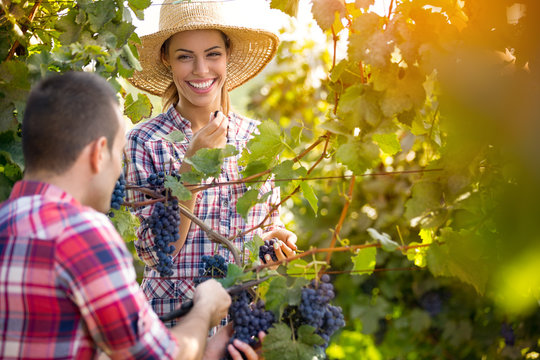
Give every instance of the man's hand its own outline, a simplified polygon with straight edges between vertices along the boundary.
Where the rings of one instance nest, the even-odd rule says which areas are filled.
[[[228,310],[231,303],[231,299],[229,295],[222,285],[214,279],[209,279],[200,284],[196,287],[193,299],[194,309],[196,308],[206,313],[210,314],[210,327],[218,325],[221,320],[227,316]]]
[[[219,329],[214,336],[208,340],[203,359],[206,360],[218,360],[224,358],[227,349],[233,360],[243,360],[240,350],[244,355],[247,360],[263,360],[260,356],[260,347],[256,350],[244,342],[238,340],[234,340],[233,344],[228,344],[229,340],[233,333],[233,328],[231,323]],[[261,331],[258,336],[261,341],[265,338],[265,333]]]
[[[274,243],[274,251],[278,260],[281,261],[291,257],[295,255],[297,248],[296,243],[297,239],[296,235],[292,232],[286,229],[275,229],[275,230],[265,233],[262,236],[263,242],[277,237],[278,241]],[[268,254],[265,259],[266,264],[273,262],[270,256]]]

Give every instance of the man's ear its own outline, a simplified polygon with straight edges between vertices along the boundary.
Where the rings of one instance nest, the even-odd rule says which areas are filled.
[[[105,164],[106,157],[108,150],[107,138],[102,136],[90,144],[90,164],[91,168],[94,173],[98,173],[102,171]]]

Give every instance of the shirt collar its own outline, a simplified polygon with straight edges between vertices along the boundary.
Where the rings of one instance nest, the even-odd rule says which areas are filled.
[[[80,206],[80,203],[72,196],[63,190],[51,184],[38,181],[22,180],[15,183],[11,192],[10,196],[10,200],[25,196],[41,195],[51,200],[55,200],[58,202],[66,202],[75,204]]]

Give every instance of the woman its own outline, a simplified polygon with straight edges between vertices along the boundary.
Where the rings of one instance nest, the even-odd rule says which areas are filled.
[[[165,112],[153,119],[134,127],[128,135],[127,158],[127,181],[147,186],[146,179],[151,173],[177,171],[182,173],[190,169],[183,160],[202,148],[221,148],[228,144],[234,145],[241,152],[256,130],[258,123],[231,111],[228,92],[258,74],[275,54],[278,44],[278,37],[270,31],[246,26],[238,19],[235,1],[215,2],[190,1],[176,2],[165,2],[161,9],[159,31],[142,38],[142,45],[139,51],[143,70],[135,74],[130,81],[139,88],[164,98]],[[155,269],[157,261],[152,234],[143,227],[138,230],[138,239],[135,244],[139,256],[146,264],[142,287],[154,309],[160,315],[172,311],[184,300],[191,297],[194,287],[193,278],[198,277],[202,255],[219,254],[233,262],[229,251],[212,243],[200,228],[182,216],[179,227],[180,239],[175,242],[173,273],[172,277],[161,277]],[[274,190],[267,202],[254,206],[245,221],[236,211],[236,202],[246,191],[245,184],[217,187],[197,193],[185,204],[199,218],[225,237],[230,237],[258,225],[279,201],[279,191],[270,181],[261,187],[261,194]],[[233,241],[239,249],[257,233],[265,240],[277,237],[280,241],[276,250],[277,260],[294,255],[296,236],[281,225],[278,212],[273,210],[264,230],[259,229]],[[215,180],[220,183],[241,179],[237,155],[224,160],[221,174]],[[186,138],[181,142],[173,143],[162,138],[174,131],[182,131]],[[144,219],[151,214],[152,206],[138,209],[138,215]],[[132,193],[129,201],[143,201],[143,194]]]

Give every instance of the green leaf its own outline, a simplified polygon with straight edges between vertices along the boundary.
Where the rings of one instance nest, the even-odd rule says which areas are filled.
[[[294,295],[287,286],[287,278],[279,276],[271,279],[269,283],[269,287],[266,293],[265,303],[267,309],[273,312],[276,318],[281,318],[284,308],[288,305],[298,305],[300,301],[301,293],[301,288],[295,288]],[[292,298],[292,304],[288,303],[291,296]]]
[[[175,177],[168,175],[165,178],[164,186],[171,190],[171,194],[179,200],[182,201],[186,201],[191,199],[192,195],[191,191],[184,186],[182,182]]]
[[[153,107],[150,100],[146,94],[139,93],[137,96],[137,100],[134,100],[131,94],[128,94],[125,99],[124,110],[124,114],[130,118],[133,123],[138,123],[141,119],[149,117],[151,114]]]
[[[307,175],[307,170],[301,166],[297,169],[293,169],[295,163],[291,160],[285,160],[280,164],[274,167],[272,171],[275,175],[275,179],[277,180],[292,179],[296,179],[301,178]]]
[[[441,235],[439,240],[444,244],[433,243],[429,248],[427,255],[427,262],[429,270],[436,276],[445,276],[456,277],[462,281],[473,286],[479,294],[484,294],[490,271],[489,247],[492,246],[487,240],[467,230],[463,230],[456,232],[449,228],[445,228],[440,230]]]
[[[352,275],[362,275],[366,274],[368,275],[372,274],[374,268],[376,264],[376,247],[370,247],[368,248],[364,248],[357,251],[356,255],[352,256],[351,259],[353,263],[353,268]]]
[[[138,217],[124,207],[119,210],[111,209],[115,216],[110,219],[122,238],[127,242],[131,242],[137,240],[136,231],[140,225],[140,221]]]
[[[260,134],[255,135],[253,139],[248,142],[247,147],[249,151],[249,158],[250,162],[257,160],[259,160],[269,165],[276,160],[278,155],[282,152],[285,146],[281,136],[281,129],[275,122],[268,120],[261,123],[258,128]]]
[[[249,209],[256,204],[257,204],[258,200],[259,191],[256,189],[249,189],[243,196],[238,199],[236,206],[237,212],[246,220],[247,216]]]
[[[307,182],[308,181],[302,181],[300,184],[301,189],[305,199],[308,201],[312,208],[315,214],[319,213],[318,212],[318,200],[316,195],[313,189]]]
[[[266,360],[311,360],[318,359],[318,355],[317,351],[313,345],[314,339],[310,336],[313,332],[313,327],[311,332],[307,329],[302,329],[302,340],[308,341],[308,343],[301,342],[300,339],[293,341],[291,329],[286,324],[278,323],[268,330],[268,334],[262,344],[263,355]]]
[[[248,249],[249,253],[250,262],[253,263],[259,260],[259,248],[265,243],[259,235],[254,235],[253,239],[245,243],[246,248]]]
[[[193,166],[194,169],[202,174],[206,177],[216,177],[220,174],[224,156],[224,149],[215,148],[211,149],[207,148],[202,148],[197,151],[192,157],[183,159],[185,162]]]
[[[241,268],[237,265],[232,263],[228,263],[227,274],[228,275],[224,278],[217,278],[216,280],[221,283],[224,288],[228,288],[242,281],[242,280],[246,275]]]
[[[339,147],[336,153],[336,160],[346,166],[357,175],[361,175],[365,173],[365,171],[373,167],[379,158],[379,150],[377,146],[371,142],[366,142],[355,141],[344,144]]]
[[[78,12],[74,9],[70,9],[68,13],[60,18],[56,23],[56,29],[60,31],[59,41],[64,45],[68,45],[76,42],[80,37],[83,27],[76,23],[76,19]]]
[[[302,325],[297,329],[298,337],[298,341],[312,346],[320,345],[324,345],[324,340],[319,335],[315,334],[315,328],[311,326],[307,325]]]
[[[372,238],[377,241],[379,241],[384,251],[391,252],[395,251],[399,246],[399,244],[393,241],[389,235],[385,233],[379,233],[376,229],[370,228],[368,228],[367,231]]]
[[[2,202],[8,199],[10,195],[12,187],[13,187],[14,183],[7,178],[4,174],[0,173],[0,202]]]
[[[315,274],[310,267],[309,267],[307,262],[301,259],[296,259],[286,264],[288,265],[287,266],[287,275],[292,276],[300,276],[310,280],[315,278]]]
[[[442,192],[442,188],[440,183],[427,180],[422,180],[414,184],[412,188],[412,195],[405,205],[406,209],[404,215],[408,220],[412,220],[441,207]]]
[[[5,156],[7,160],[17,165],[22,170],[24,170],[24,158],[22,150],[22,145],[21,140],[14,131],[8,131],[6,132],[0,132],[0,155]]]
[[[343,94],[340,99],[340,105],[338,109],[340,117],[346,121],[346,125],[351,129],[357,127],[364,128],[366,123],[372,126],[378,125],[383,117],[378,103],[381,94],[373,90],[372,86],[361,84],[357,84],[348,88]]]
[[[99,1],[93,2],[84,4],[84,2],[81,6],[87,13],[90,26],[90,29],[95,32],[99,32],[103,27],[107,23],[114,18],[116,13],[116,9],[115,2],[111,1]]]
[[[401,151],[401,145],[395,133],[391,133],[387,134],[373,134],[372,137],[374,142],[379,145],[379,146],[384,153],[388,155],[393,155]]]
[[[185,138],[185,136],[183,132],[178,130],[175,130],[168,134],[162,136],[163,139],[168,141],[172,143],[177,143],[182,142]]]

